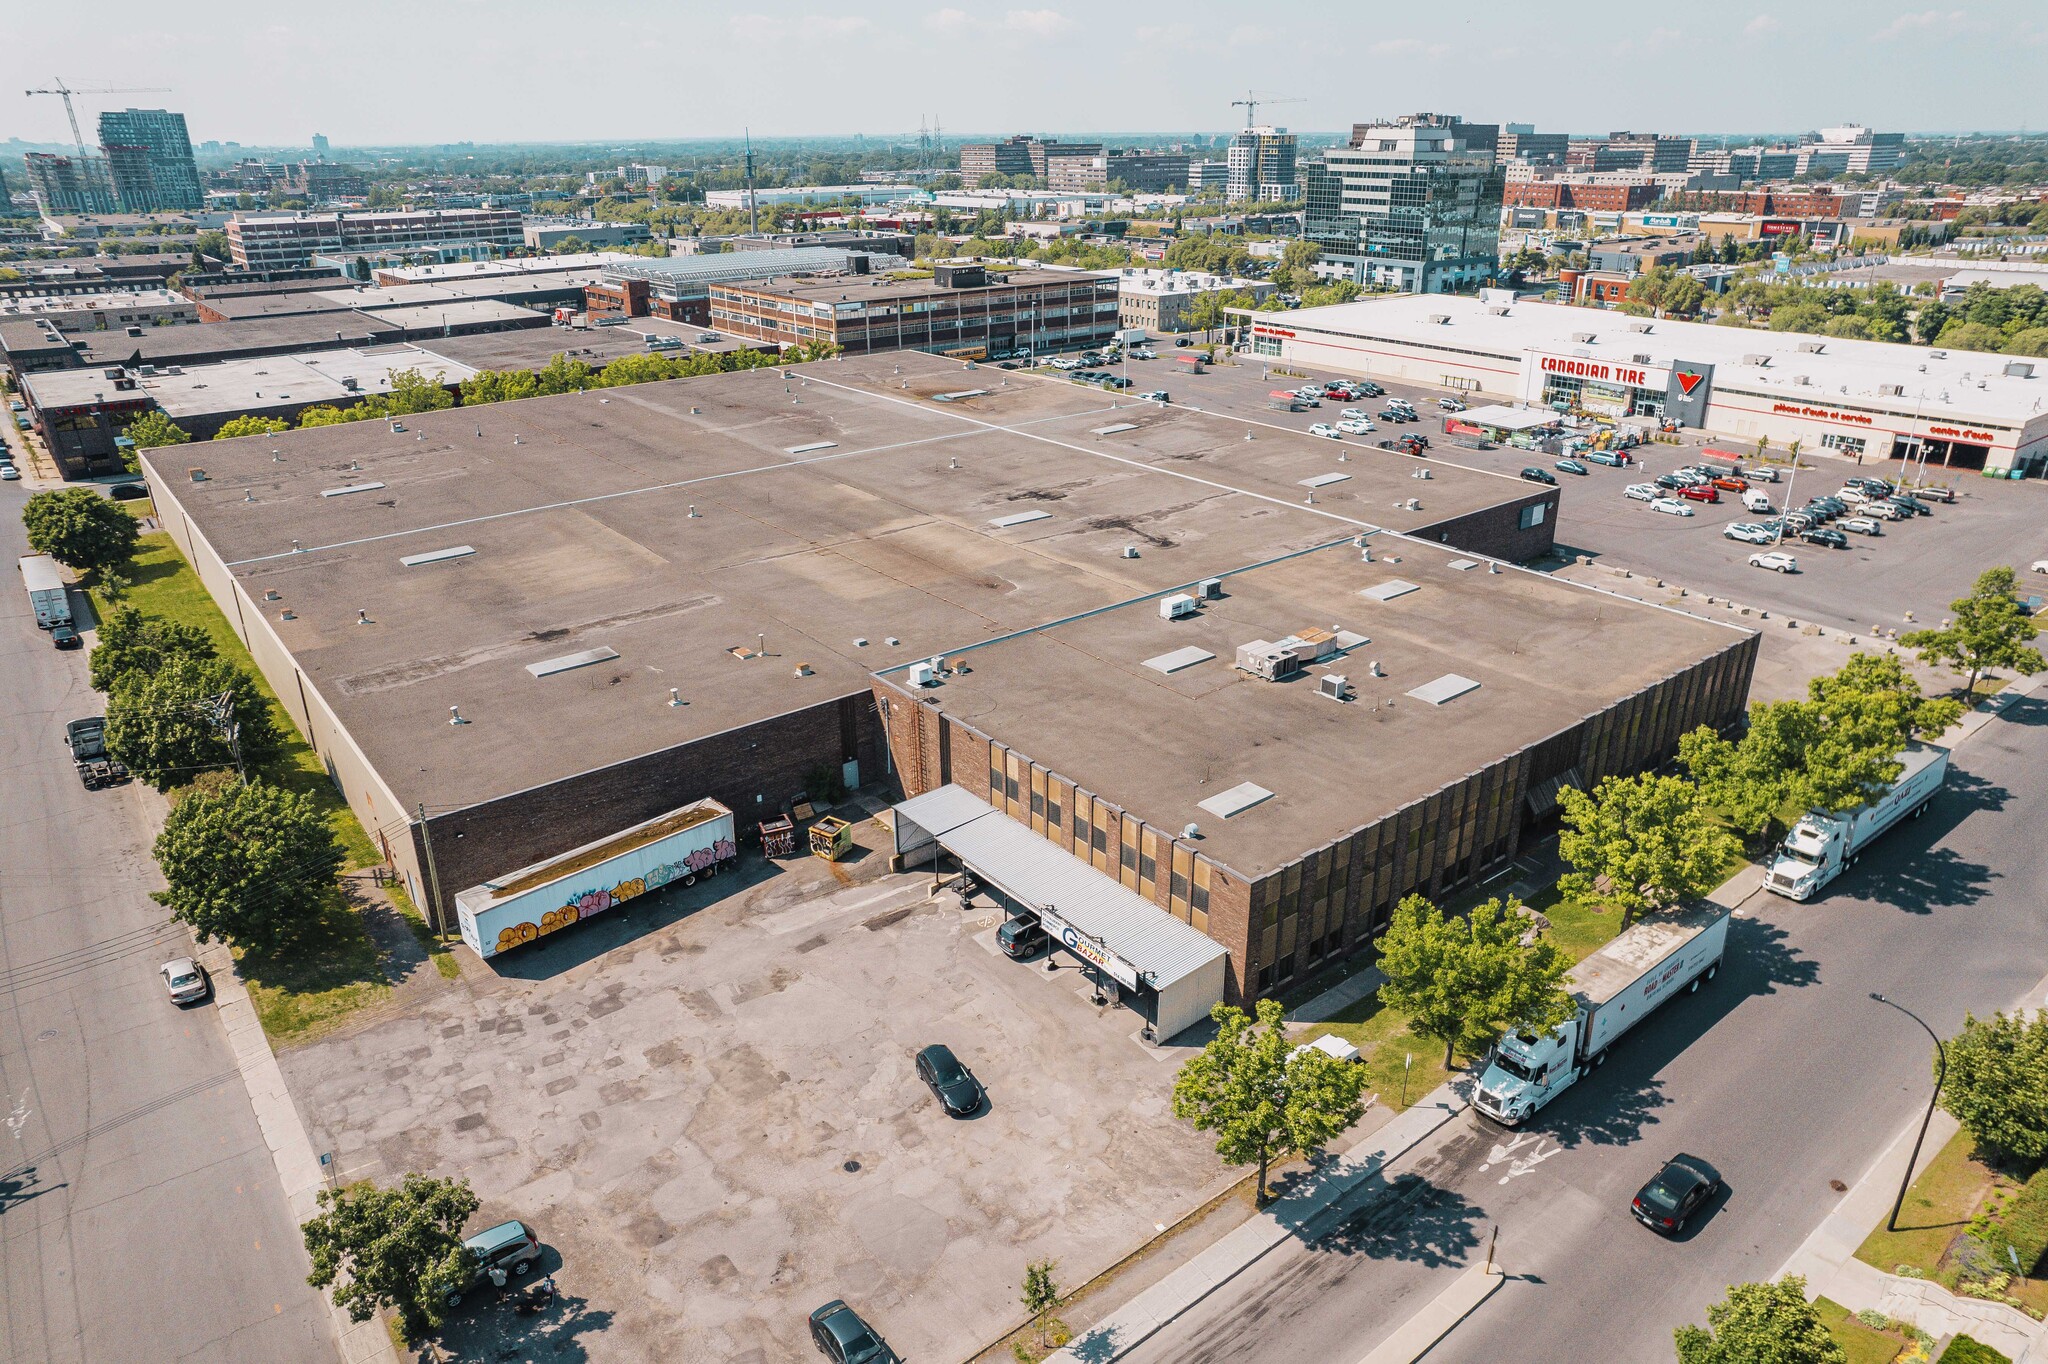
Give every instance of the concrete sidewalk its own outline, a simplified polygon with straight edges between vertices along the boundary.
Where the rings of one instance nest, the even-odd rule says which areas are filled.
[[[1908,1120],[1895,1139],[1777,1273],[1804,1275],[1809,1299],[1825,1296],[1853,1311],[1873,1310],[1914,1325],[1941,1340],[1964,1332],[2020,1364],[2048,1364],[2048,1326],[2007,1305],[1953,1294],[1934,1282],[1889,1273],[1854,1258],[1860,1245],[1888,1216],[1912,1155],[1920,1121]],[[1958,1130],[1960,1124],[1946,1112],[1937,1111],[1930,1122],[1917,1171],[1921,1173]],[[2016,1003],[2019,1009],[2048,1007],[2048,978],[2041,980]],[[1982,712],[1964,721],[1989,718]]]
[[[1454,1328],[1481,1305],[1504,1281],[1504,1273],[1498,1265],[1485,1261],[1464,1271],[1461,1275],[1364,1358],[1360,1364],[1410,1364],[1424,1356]]]
[[[1422,1147],[1468,1106],[1469,1079],[1461,1076],[1441,1086],[1381,1128],[1311,1170],[1294,1189],[1078,1337],[1050,1359],[1059,1364],[1111,1364],[1216,1291],[1275,1248],[1292,1239],[1314,1239],[1316,1221],[1340,1200],[1372,1179],[1383,1179],[1390,1166]]]

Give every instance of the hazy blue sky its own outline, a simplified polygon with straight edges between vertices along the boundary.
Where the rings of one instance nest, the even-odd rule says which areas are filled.
[[[303,145],[314,131],[347,143],[614,139],[847,132],[898,136],[931,115],[952,132],[1218,130],[1243,122],[1229,101],[1249,89],[1305,97],[1261,116],[1300,129],[1344,129],[1355,119],[1427,108],[1566,130],[1795,130],[1851,120],[1893,130],[2007,129],[2048,122],[2040,77],[2048,68],[2048,0],[1960,0],[1959,7],[1919,8],[1920,0],[1727,0],[1720,4],[1505,0],[1385,4],[1362,0],[1026,0],[1026,7],[923,0],[731,0],[420,0],[306,4],[258,0],[0,0],[0,136],[57,141],[67,136],[60,101],[18,94],[60,75],[76,86],[173,86],[169,95],[87,98],[80,114],[89,131],[99,106],[159,105],[186,111],[193,138]]]

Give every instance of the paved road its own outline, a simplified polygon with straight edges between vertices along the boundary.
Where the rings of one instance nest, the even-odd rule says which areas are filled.
[[[2006,1007],[2048,973],[2048,912],[2037,893],[2048,871],[2034,813],[2048,795],[2048,700],[2033,699],[1962,746],[1953,783],[1923,820],[1906,826],[1810,906],[1762,896],[1733,927],[1726,970],[1704,992],[1676,1003],[1619,1046],[1604,1070],[1566,1094],[1522,1133],[1509,1134],[1468,1113],[1438,1157],[1422,1162],[1312,1247],[1279,1250],[1128,1357],[1144,1361],[1352,1364],[1482,1252],[1487,1234],[1499,1226],[1499,1258],[1514,1278],[1429,1357],[1432,1364],[1490,1364],[1496,1360],[1669,1359],[1672,1327],[1698,1319],[1729,1283],[1770,1277],[1836,1202],[1830,1180],[1852,1183],[1902,1128],[1930,1081],[1924,1034],[1867,997],[1872,989],[1902,1000],[1946,1035],[1966,1012]],[[1673,1243],[1658,1239],[1631,1221],[1626,1200],[1663,1159],[1682,1149],[1711,1158],[1730,1184],[1726,1199]]]
[[[13,561],[26,550],[17,514],[26,493],[10,483],[0,493],[0,696],[0,1047],[0,1338],[0,1359],[12,1361],[314,1361],[336,1357],[329,1314],[303,1280],[308,1266],[248,1098],[212,1006],[180,1011],[170,1006],[154,968],[190,944],[145,895],[155,879],[139,791],[85,792],[71,771],[60,733],[66,720],[100,712],[85,680],[84,653],[56,654],[30,618]]]

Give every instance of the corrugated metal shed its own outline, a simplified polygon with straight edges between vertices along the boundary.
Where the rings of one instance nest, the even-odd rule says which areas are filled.
[[[895,806],[898,849],[904,851],[934,839],[963,863],[1023,904],[1054,907],[1061,918],[1100,940],[1111,951],[1148,976],[1155,990],[1163,991],[1228,954],[1222,946],[1108,876],[1063,851],[957,785],[948,785]]]

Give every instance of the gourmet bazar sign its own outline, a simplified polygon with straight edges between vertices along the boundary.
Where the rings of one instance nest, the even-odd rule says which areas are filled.
[[[1773,403],[1773,414],[1795,415],[1836,422],[1857,424],[1868,427],[1874,425],[1873,418],[1869,415],[1851,411],[1844,411],[1784,402]]]
[[[1541,372],[1648,388],[1652,384],[1649,369],[1584,359],[1549,356],[1542,356],[1540,363]]]

